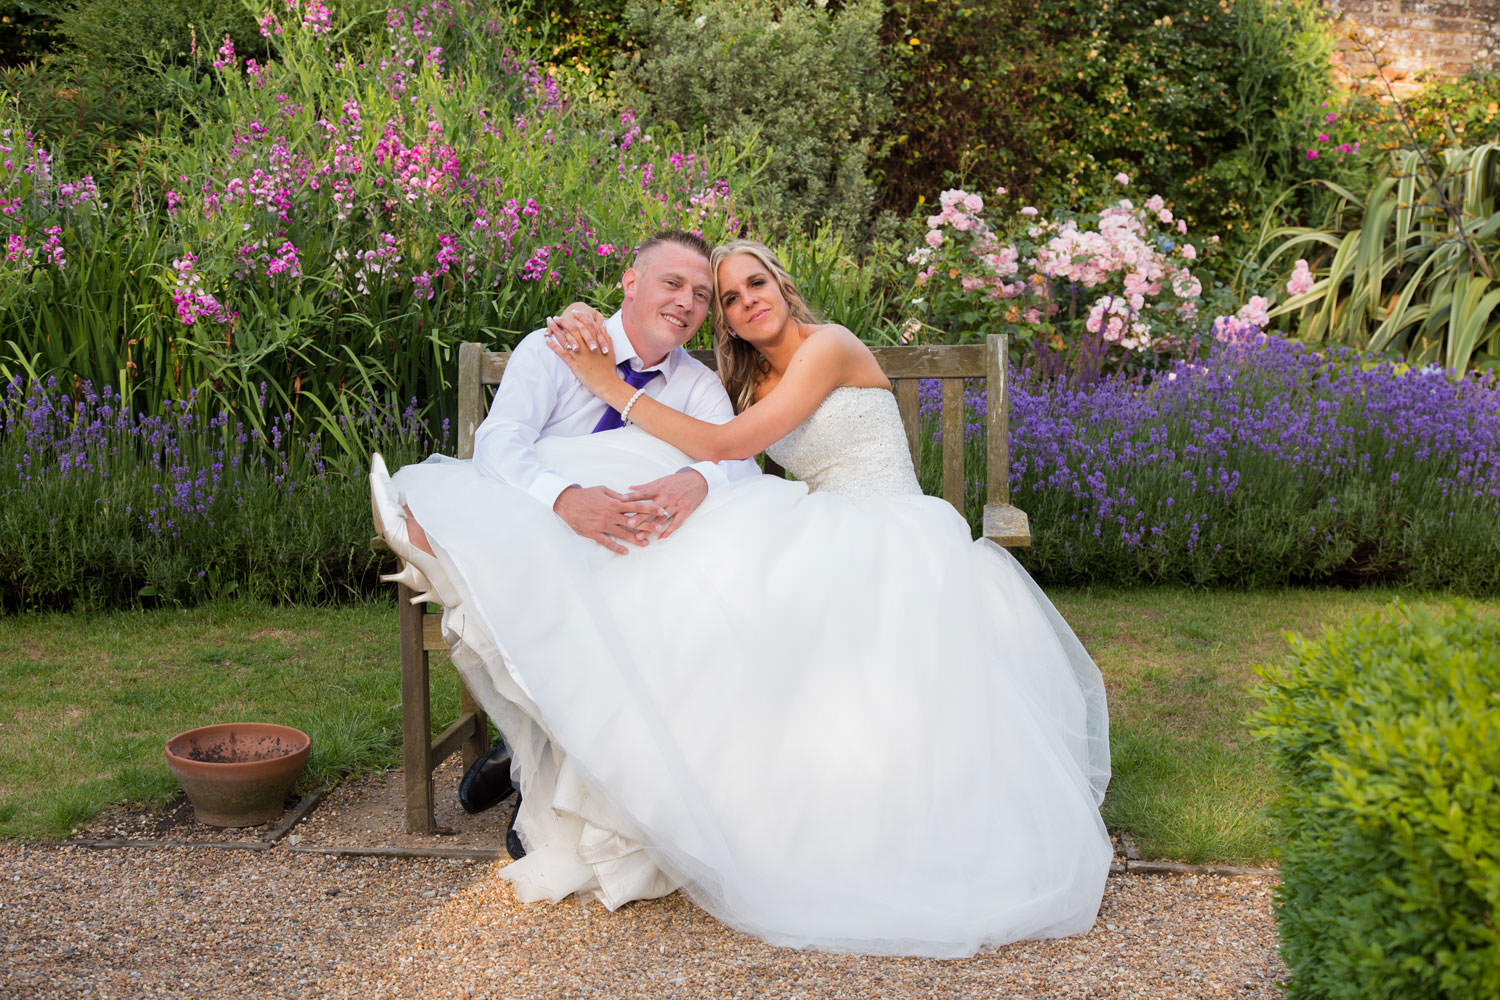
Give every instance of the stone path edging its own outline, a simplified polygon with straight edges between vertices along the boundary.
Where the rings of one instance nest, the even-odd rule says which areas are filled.
[[[356,845],[307,845],[285,842],[289,833],[321,804],[326,790],[320,788],[306,795],[288,815],[269,831],[263,839],[234,841],[209,841],[174,839],[71,839],[55,842],[62,845],[97,849],[200,848],[262,852],[278,848],[295,853],[359,857],[420,858],[485,861],[502,860],[505,856],[503,849],[448,847],[362,846]],[[1141,860],[1133,840],[1128,834],[1121,837],[1126,857],[1116,857],[1110,867],[1110,874],[1170,875],[1275,876],[1277,868]]]

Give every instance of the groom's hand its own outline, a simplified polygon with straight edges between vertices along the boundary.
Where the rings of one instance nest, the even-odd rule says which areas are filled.
[[[702,474],[692,469],[685,469],[650,482],[632,487],[627,499],[634,501],[647,501],[656,506],[657,512],[651,524],[658,538],[666,538],[675,531],[688,516],[692,514],[707,496],[709,486]]]
[[[625,555],[628,551],[620,542],[628,542],[636,546],[646,545],[654,531],[647,526],[660,509],[655,501],[628,497],[602,486],[591,487],[569,486],[557,498],[552,509],[578,534],[595,541],[614,552]]]

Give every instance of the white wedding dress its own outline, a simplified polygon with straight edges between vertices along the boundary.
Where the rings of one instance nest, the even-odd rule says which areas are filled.
[[[467,462],[439,458],[400,470],[392,480],[426,531],[461,598],[443,619],[457,665],[512,746],[524,800],[518,826],[529,855],[501,870],[524,900],[591,892],[609,907],[682,889],[723,922],[779,945],[872,953],[955,957],[1014,940],[1084,933],[1095,917],[1113,851],[1098,811],[1109,775],[1106,709],[1101,674],[1020,564],[992,542],[971,540],[966,523],[942,500],[920,495],[893,395],[884,389],[835,389],[806,422],[769,450],[801,483],[758,476],[716,490],[672,537],[620,557],[577,535],[529,495],[478,475]],[[544,459],[573,480],[623,488],[683,467],[685,456],[633,427],[540,443]]]

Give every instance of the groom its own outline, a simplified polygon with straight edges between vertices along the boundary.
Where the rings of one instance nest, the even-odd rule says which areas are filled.
[[[622,494],[605,486],[572,482],[544,464],[535,445],[543,436],[575,436],[622,426],[619,414],[592,395],[546,345],[546,329],[532,332],[515,347],[485,420],[476,431],[473,461],[482,473],[524,490],[549,507],[575,532],[621,554],[670,534],[699,507],[711,489],[759,471],[753,461],[699,462]],[[621,309],[603,325],[623,376],[655,399],[705,421],[724,423],[735,414],[717,374],[687,354],[683,347],[707,318],[712,290],[708,243],[690,233],[669,229],[643,242],[620,281],[625,294]],[[464,810],[476,813],[503,800],[511,791],[508,750],[502,743],[468,769],[459,788]],[[505,838],[513,858],[524,854],[512,820]],[[568,316],[569,325],[577,329],[580,322]]]

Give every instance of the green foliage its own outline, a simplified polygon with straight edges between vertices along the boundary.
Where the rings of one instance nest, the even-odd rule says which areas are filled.
[[[1438,1000],[1478,1000],[1500,995],[1500,937],[1494,919],[1500,900],[1500,716],[1500,624],[1463,606],[1445,618],[1402,612],[1399,606],[1386,615],[1361,618],[1315,642],[1296,640],[1290,662],[1263,670],[1263,706],[1252,719],[1260,736],[1269,742],[1278,780],[1272,815],[1282,831],[1281,886],[1277,907],[1283,957],[1293,973],[1286,993],[1291,1000],[1357,1000],[1416,997]]]
[[[33,131],[80,169],[75,172],[103,179],[135,162],[148,140],[159,139],[169,125],[166,114],[146,110],[136,98],[139,72],[108,63],[57,58],[0,70],[0,90]]]
[[[894,108],[884,127],[889,146],[876,166],[880,179],[879,204],[905,214],[936,190],[961,184],[987,191],[1001,183],[1024,197],[1038,191],[1046,168],[1047,146],[1057,135],[1040,113],[1069,85],[1067,60],[1046,57],[1051,41],[1043,12],[1057,12],[1057,5],[1030,0],[891,0],[881,31],[890,65]]]
[[[1435,363],[1456,371],[1500,366],[1500,282],[1493,270],[1500,257],[1500,145],[1489,144],[1469,149],[1454,147],[1432,154],[1419,150],[1392,155],[1371,188],[1359,192],[1328,183],[1339,199],[1319,226],[1290,226],[1269,230],[1257,250],[1267,268],[1286,270],[1291,259],[1306,259],[1316,280],[1311,289],[1286,300],[1273,314],[1293,317],[1297,333],[1308,341],[1341,343],[1376,352],[1395,352],[1414,364]]]
[[[547,5],[544,16],[551,40],[548,52],[552,64],[570,68],[580,75],[602,85],[611,72],[616,59],[623,53],[637,48],[636,41],[627,32],[625,23],[628,0],[557,0]]]
[[[1169,194],[1176,212],[1196,227],[1234,236],[1249,225],[1297,163],[1301,123],[1327,94],[1329,42],[1311,0],[1253,0],[1232,4],[1211,0],[1124,2],[1013,0],[899,0],[891,5],[885,35],[903,54],[895,71],[898,105],[891,121],[892,154],[883,164],[882,205],[904,211],[931,189],[962,184],[974,191],[1006,186],[1014,197],[1074,208],[1080,191],[1103,191],[1112,175],[1124,171],[1141,187]]]
[[[702,131],[740,146],[764,146],[769,159],[752,192],[761,236],[773,240],[799,229],[810,232],[825,224],[846,238],[863,236],[875,190],[866,174],[889,103],[877,36],[882,12],[879,0],[856,0],[836,8],[755,0],[702,0],[685,9],[651,0],[633,0],[627,12],[629,28],[642,47],[621,69],[621,94],[654,121],[673,124],[688,135]]]
[[[53,5],[32,0],[0,0],[0,67],[8,67],[36,60],[45,55],[55,42],[57,17]]]
[[[75,147],[72,157],[89,172],[99,171],[98,161],[138,134],[160,135],[163,117],[172,117],[181,102],[178,84],[158,71],[163,66],[183,70],[195,79],[207,79],[216,48],[227,34],[242,54],[263,59],[269,49],[245,0],[72,0],[60,5],[57,31],[60,39],[58,55],[27,81],[20,109],[49,144]]]

